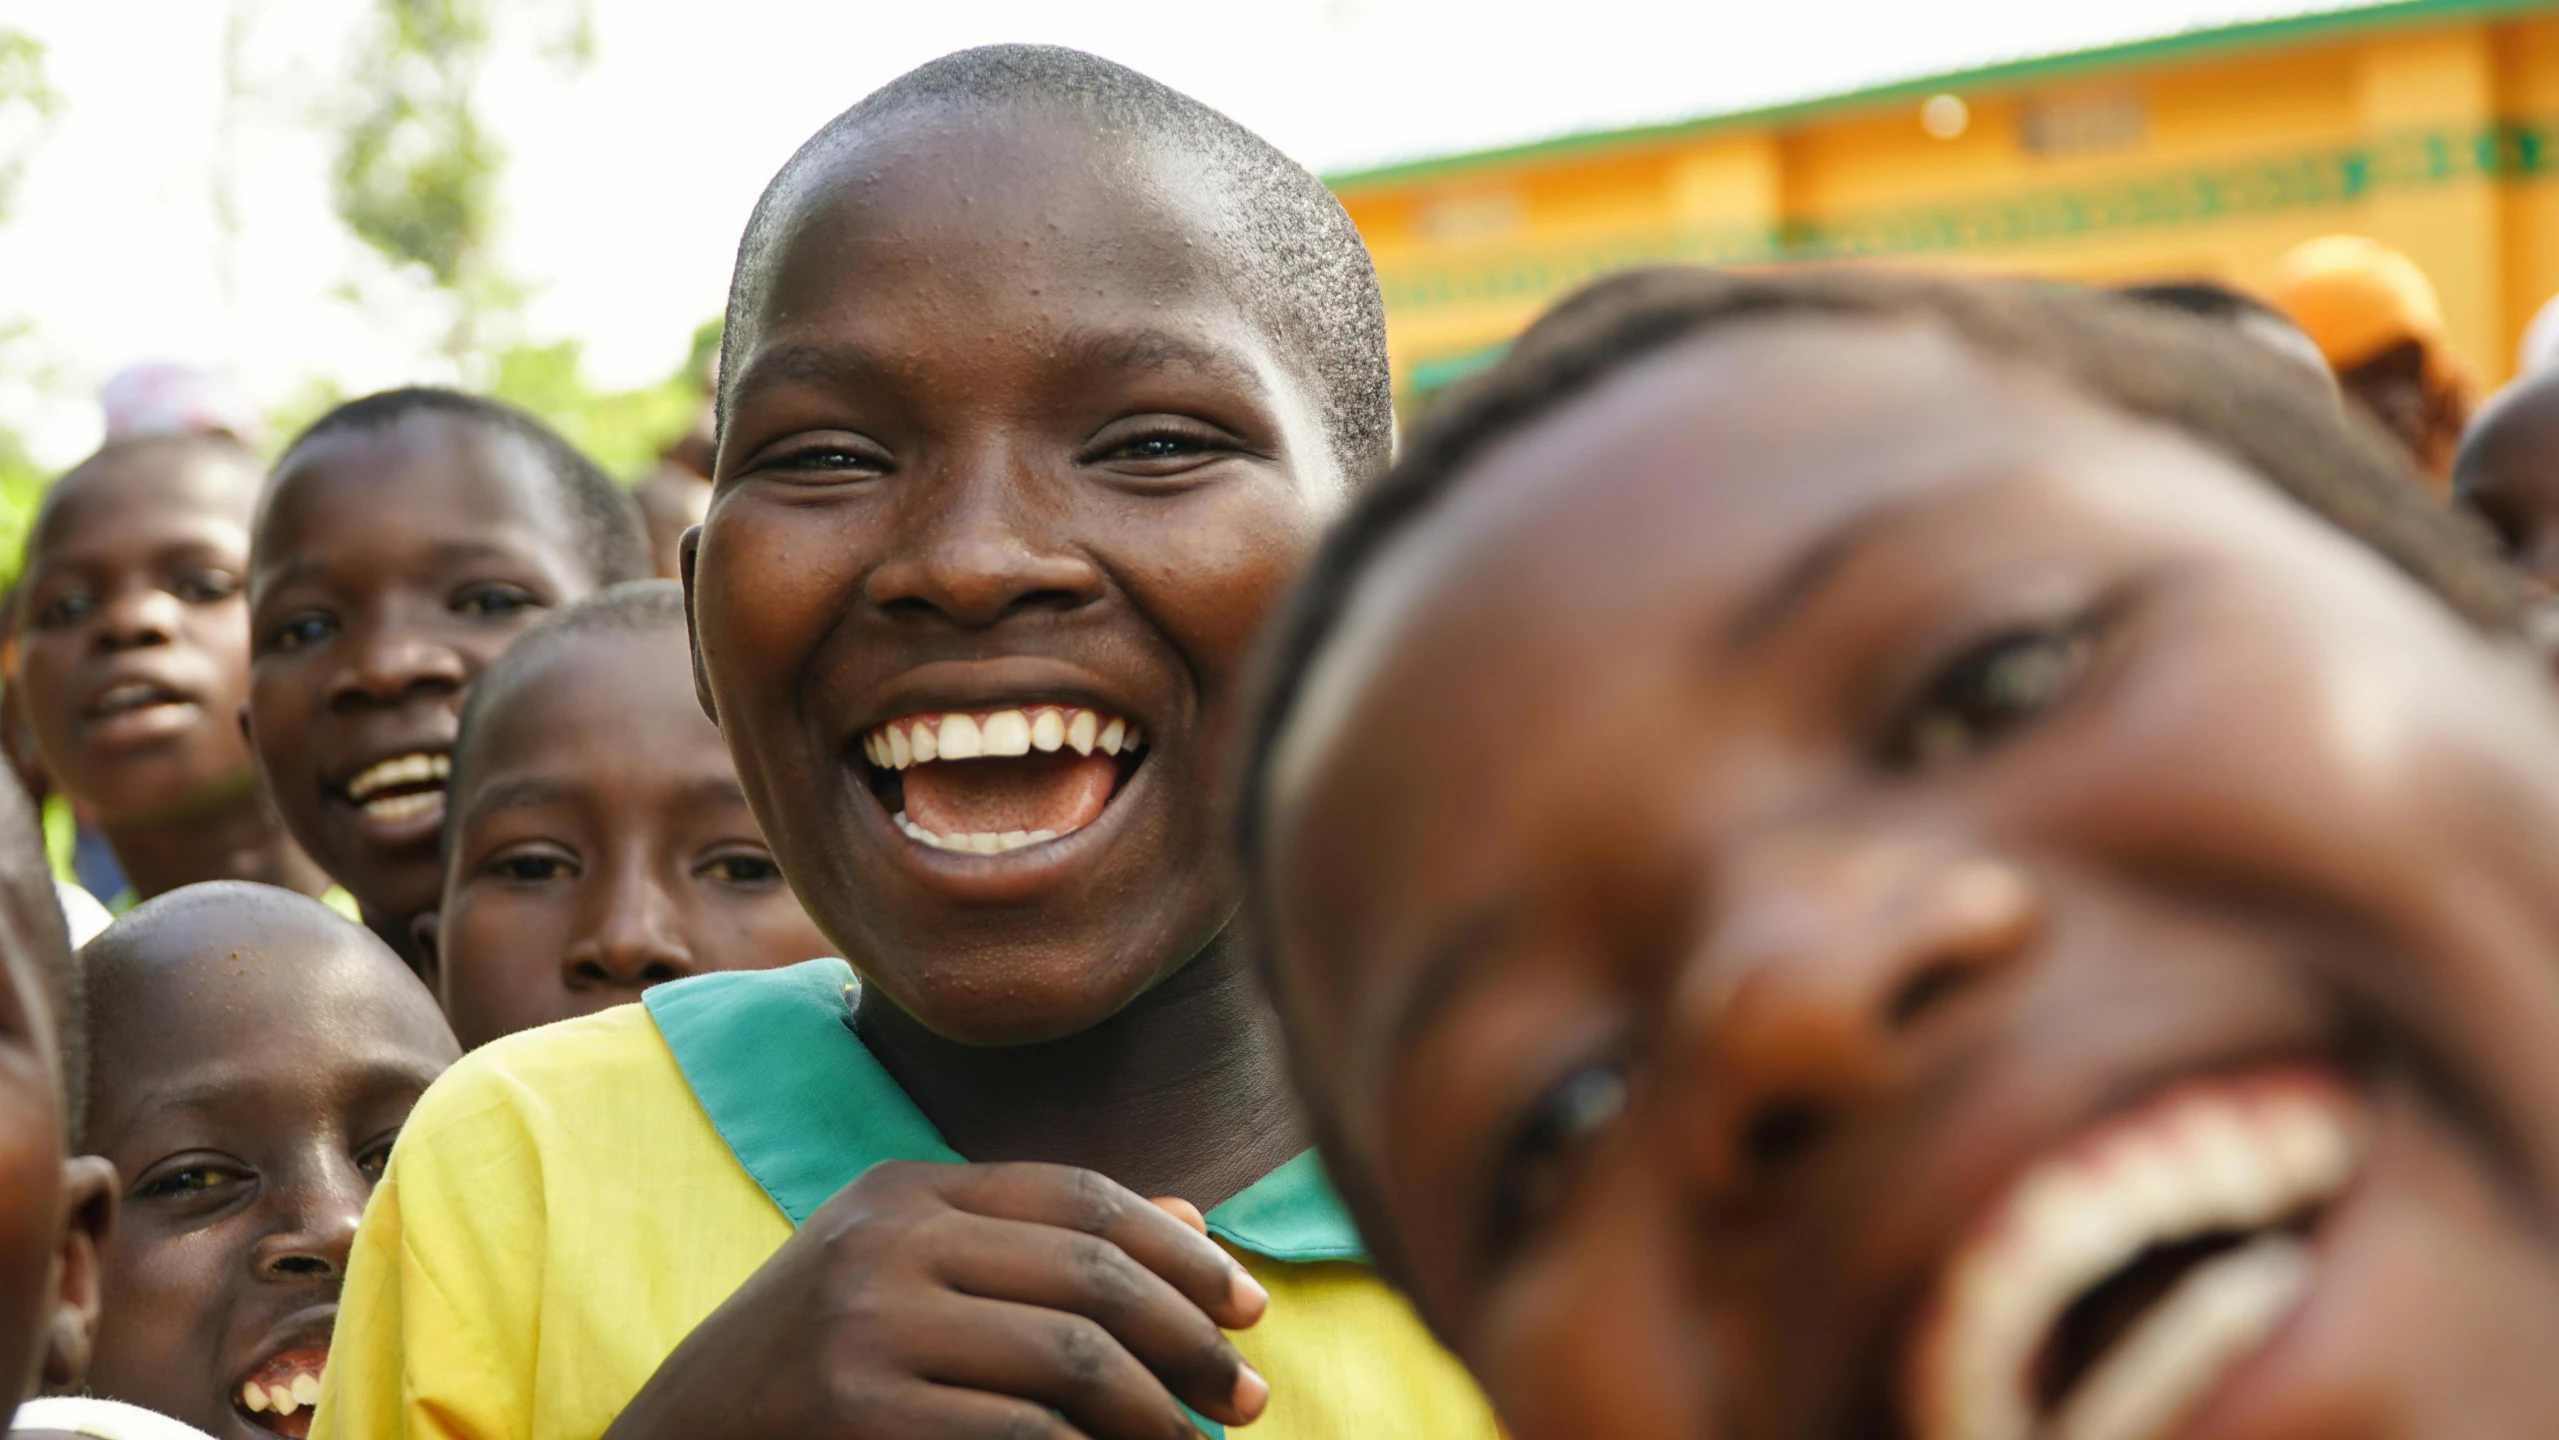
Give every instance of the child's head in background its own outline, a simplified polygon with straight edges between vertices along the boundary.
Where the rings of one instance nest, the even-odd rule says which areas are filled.
[[[649,985],[705,971],[770,968],[830,953],[781,876],[748,809],[727,750],[692,693],[681,588],[671,581],[644,581],[613,587],[553,613],[488,669],[466,706],[453,760],[443,896],[438,909],[420,918],[422,949],[452,1025],[465,1046],[635,999]]]
[[[1010,1044],[1082,1031],[1117,1013],[1223,935],[1236,905],[1218,803],[1249,638],[1350,489],[1384,464],[1392,423],[1378,291],[1360,236],[1320,181],[1223,115],[1125,68],[1068,50],[1004,45],[944,57],[882,88],[806,144],[765,192],[742,243],[724,336],[716,494],[688,568],[702,684],[772,848],[820,925],[880,995],[942,1037]]]
[[[29,532],[15,615],[20,637],[16,690],[45,769],[65,793],[89,808],[143,897],[210,877],[253,878],[317,891],[323,882],[258,793],[258,774],[239,720],[249,686],[248,536],[262,475],[257,459],[227,434],[147,436],[112,442],[50,486]]]
[[[2559,371],[2547,370],[2521,378],[2496,395],[2466,431],[2453,467],[2453,498],[2488,524],[2509,561],[2519,568],[2542,598],[2559,598]]]
[[[0,784],[0,1363],[10,1367],[10,1390],[0,1402],[13,1407],[42,1388],[77,1384],[86,1368],[99,1304],[100,1254],[115,1214],[115,1175],[104,1162],[78,1154],[71,1138],[79,1123],[78,1087],[72,1078],[81,1068],[85,1031],[81,988],[32,810],[15,784]]]
[[[1277,645],[1273,696],[1256,734],[1246,839],[1278,997],[1330,1158],[1369,1235],[1522,1437],[1754,1434],[1958,1437],[2528,1433],[2559,1406],[2559,967],[2559,706],[2513,627],[2516,589],[2467,534],[2275,361],[2097,298],[1866,274],[1741,278],[1672,271],[1614,281],[1567,305],[1422,435],[1329,543]]]
[[[306,429],[277,463],[257,515],[249,589],[253,643],[248,725],[266,784],[296,839],[358,901],[374,929],[406,954],[411,917],[434,906],[441,878],[438,838],[449,753],[463,697],[480,672],[540,613],[595,589],[648,574],[648,544],[628,495],[540,421],[498,402],[437,389],[389,391],[342,405]]]
[[[270,886],[220,881],[176,890],[123,916],[81,951],[91,1019],[82,1145],[113,1162],[123,1182],[123,1205],[104,1257],[104,1305],[86,1383],[93,1392],[163,1412],[227,1440],[306,1433],[356,1224],[400,1127],[423,1090],[459,1053],[430,995],[378,938],[315,901]]]

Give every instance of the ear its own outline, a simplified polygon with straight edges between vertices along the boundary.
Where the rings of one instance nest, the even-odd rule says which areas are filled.
[[[416,949],[417,971],[441,1009],[446,1001],[441,987],[440,930],[440,916],[437,910],[428,910],[415,915],[410,923],[412,936]]]
[[[66,1157],[63,1167],[64,1224],[52,1265],[52,1302],[42,1376],[43,1389],[52,1394],[75,1390],[87,1376],[103,1299],[102,1256],[115,1216],[120,1181],[111,1162],[99,1156]]]
[[[238,727],[244,742],[248,744],[254,756],[255,750],[255,740],[248,703],[244,700],[239,709],[237,716]]]
[[[679,554],[688,644],[697,702],[716,728],[720,724],[708,682],[696,616],[697,578],[698,555],[702,526],[697,524],[686,528],[679,540]]]

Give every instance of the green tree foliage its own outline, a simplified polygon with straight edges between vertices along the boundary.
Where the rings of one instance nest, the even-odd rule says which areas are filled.
[[[573,339],[546,345],[517,344],[498,353],[491,392],[542,417],[614,475],[632,481],[646,474],[659,455],[691,425],[702,404],[700,372],[692,358],[661,381],[629,390],[594,390],[582,376],[582,343]]]
[[[16,31],[0,27],[0,220],[6,220],[27,164],[59,102],[46,77],[42,42]],[[50,476],[29,456],[19,435],[0,427],[0,585],[14,583],[23,549],[25,531]],[[14,338],[14,329],[0,338]]]

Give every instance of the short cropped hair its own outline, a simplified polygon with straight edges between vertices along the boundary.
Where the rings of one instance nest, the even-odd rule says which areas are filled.
[[[621,583],[591,593],[542,617],[505,649],[474,684],[462,707],[450,759],[447,794],[457,801],[466,794],[467,772],[475,750],[473,741],[485,710],[551,661],[561,649],[587,637],[672,632],[680,636],[687,630],[683,588],[677,581],[651,578]],[[442,842],[449,847],[454,827],[446,826]]]
[[[526,411],[492,398],[436,387],[403,387],[364,396],[331,409],[294,438],[276,464],[274,474],[282,475],[300,450],[332,434],[384,430],[413,414],[433,414],[531,446],[571,527],[571,547],[600,586],[650,575],[654,561],[644,526],[631,495],[557,431]]]
[[[1924,277],[1865,270],[1814,270],[1743,274],[1669,267],[1621,274],[1576,293],[1535,324],[1500,363],[1435,410],[1387,476],[1361,496],[1315,556],[1267,641],[1245,757],[1237,843],[1248,885],[1246,933],[1267,936],[1268,768],[1303,688],[1371,565],[1476,469],[1486,452],[1624,370],[1678,344],[1754,323],[1800,319],[1931,322],[1983,358],[2028,366],[2123,414],[2170,427],[2237,462],[2303,507],[2363,541],[2482,631],[2510,633],[2522,622],[2522,596],[2514,577],[2494,559],[2479,528],[2431,503],[2378,438],[2354,426],[2264,347],[2231,345],[2187,318],[2152,314],[2101,293],[2025,283]],[[1351,1162],[1321,1086],[1299,1086],[1342,1193],[1390,1275],[1397,1264],[1374,1182]],[[1273,996],[1284,996],[1266,943],[1258,956]]]
[[[228,430],[138,434],[110,439],[60,475],[45,490],[28,525],[20,558],[22,570],[37,557],[37,540],[57,506],[92,476],[132,460],[156,454],[207,456],[234,465],[253,478],[262,467],[254,451]]]
[[[726,345],[753,327],[741,325],[783,226],[810,173],[836,156],[853,136],[876,123],[922,110],[1033,106],[1079,118],[1097,133],[1138,138],[1202,160],[1217,178],[1217,192],[1234,225],[1232,249],[1243,267],[1241,293],[1252,314],[1319,390],[1323,420],[1335,461],[1355,486],[1383,469],[1392,452],[1394,423],[1382,301],[1369,252],[1337,198],[1315,176],[1254,133],[1195,99],[1125,66],[1073,49],[1032,45],[994,45],[944,55],[890,82],[830,121],[788,160],[761,195],[742,237],[728,302],[718,400],[719,421],[725,426],[732,369]]]
[[[2138,282],[2115,286],[2112,292],[2124,299],[2205,319],[2230,323],[2249,318],[2272,320],[2291,328],[2298,328],[2292,320],[2270,304],[2245,290],[2205,278]]]

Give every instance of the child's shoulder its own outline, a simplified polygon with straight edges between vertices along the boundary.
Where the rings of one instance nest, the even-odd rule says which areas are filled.
[[[403,1128],[400,1149],[446,1144],[467,1134],[531,1129],[591,1134],[636,1111],[661,1111],[669,1105],[691,1105],[690,1092],[646,1006],[628,1004],[505,1037],[466,1054],[430,1086]]]

